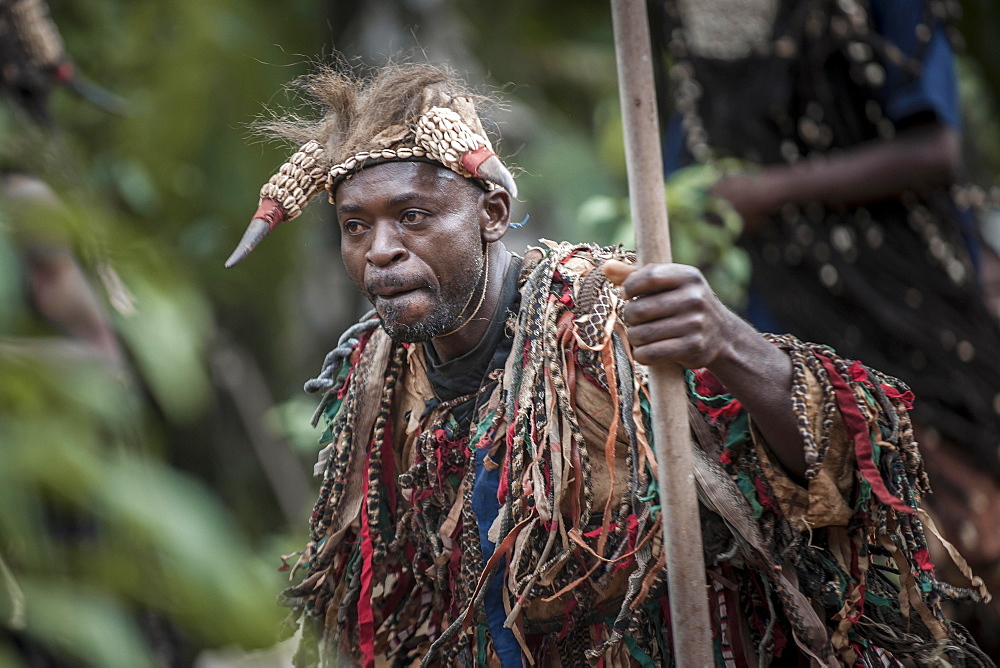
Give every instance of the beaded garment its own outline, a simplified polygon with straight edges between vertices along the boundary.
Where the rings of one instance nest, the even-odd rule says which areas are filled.
[[[960,445],[970,463],[1000,481],[1000,327],[987,310],[967,243],[970,203],[983,200],[982,190],[954,187],[855,206],[829,207],[816,202],[805,205],[787,204],[759,231],[741,242],[751,257],[754,287],[780,331],[829,344],[841,352],[906,380],[921,398],[916,416]],[[701,33],[722,34],[730,24],[715,11],[720,1],[660,0],[653,5],[663,12],[662,48],[669,57],[669,96],[682,119],[676,132],[691,160],[700,164],[729,156],[760,165],[794,165],[866,143],[892,139],[910,124],[927,120],[939,110],[918,108],[908,115],[899,110],[910,102],[930,55],[947,51],[947,22],[959,3],[949,0],[728,0],[724,3],[738,15],[754,13],[768,22],[767,40],[743,38],[744,49],[724,54],[704,50]],[[895,42],[876,30],[879,15],[884,33],[892,26]],[[936,101],[948,95],[943,89],[927,93]]]
[[[669,665],[671,657],[658,498],[644,370],[633,362],[620,316],[623,302],[598,268],[606,259],[635,259],[620,249],[551,244],[527,253],[520,277],[520,307],[507,324],[513,347],[502,370],[491,373],[475,396],[439,402],[428,383],[422,345],[393,343],[371,320],[351,330],[312,387],[327,389],[319,411],[329,425],[319,468],[324,478],[312,517],[310,542],[296,564],[307,576],[284,594],[306,632],[299,663],[388,660],[394,665],[491,665],[509,642],[533,665],[586,665],[602,657],[608,665]],[[913,395],[900,382],[793,337],[772,338],[794,361],[793,400],[805,442],[809,467],[804,488],[783,474],[737,400],[706,370],[689,371],[688,380],[716,654],[720,665],[768,664],[775,657],[804,657],[818,664],[898,665],[909,658],[922,666],[940,657],[954,664],[988,665],[988,660],[940,614],[939,600],[952,595],[980,597],[981,589],[956,591],[937,582],[928,555],[918,502],[927,485],[907,414]],[[497,519],[487,527],[495,551],[485,559],[471,492],[480,476],[498,472]],[[501,578],[507,631],[494,633],[483,609],[490,578]],[[451,410],[468,399],[477,406],[468,425],[459,424]]]

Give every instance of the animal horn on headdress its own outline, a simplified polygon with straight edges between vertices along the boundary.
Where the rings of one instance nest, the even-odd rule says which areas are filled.
[[[239,244],[224,265],[229,268],[240,262],[280,223],[294,219],[318,192],[326,187],[326,171],[321,162],[325,149],[316,141],[309,141],[298,150],[261,189],[259,207],[249,224]]]
[[[418,119],[415,129],[416,143],[427,151],[428,156],[464,176],[474,176],[501,186],[514,197],[518,196],[512,175],[497,157],[485,135],[472,129],[469,122],[479,127],[479,122],[474,115],[468,123],[455,109],[444,107],[431,107]]]
[[[461,165],[476,177],[486,180],[501,186],[509,192],[512,197],[517,198],[517,189],[512,174],[502,163],[497,155],[485,145],[475,150],[464,154],[461,158]]]
[[[250,253],[278,224],[286,219],[283,209],[279,203],[272,199],[266,198],[261,201],[260,206],[250,222],[237,247],[226,262],[225,267],[230,268],[246,258]]]

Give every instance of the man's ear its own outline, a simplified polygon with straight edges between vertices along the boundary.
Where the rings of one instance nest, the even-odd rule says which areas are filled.
[[[506,233],[509,227],[511,201],[509,193],[504,188],[496,188],[486,192],[481,196],[480,205],[481,219],[480,217],[481,237],[485,242],[490,243],[500,240]]]

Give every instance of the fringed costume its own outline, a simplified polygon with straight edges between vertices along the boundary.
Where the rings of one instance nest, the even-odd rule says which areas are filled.
[[[456,361],[440,364],[429,345],[393,343],[372,318],[351,329],[311,387],[325,392],[318,414],[328,425],[320,461],[321,491],[312,516],[310,541],[295,567],[307,575],[284,594],[306,632],[299,663],[354,661],[367,665],[521,665],[522,654],[531,665],[671,665],[672,661],[659,501],[644,368],[634,362],[621,318],[623,301],[598,268],[606,259],[634,260],[622,249],[550,244],[530,251],[509,273],[495,324],[478,348]],[[893,665],[914,664],[989,665],[990,661],[939,611],[941,598],[987,596],[975,578],[967,591],[939,584],[928,555],[919,501],[928,488],[908,416],[912,395],[903,384],[824,348],[784,336],[771,338],[794,362],[793,402],[806,448],[807,480],[797,482],[784,473],[739,402],[704,368],[687,374],[715,653],[718,665]]]

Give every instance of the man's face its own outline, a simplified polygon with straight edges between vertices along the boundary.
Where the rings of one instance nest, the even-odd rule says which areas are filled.
[[[449,330],[471,299],[482,274],[484,244],[480,230],[483,190],[453,172],[427,163],[411,162],[392,162],[365,168],[341,184],[336,192],[337,212],[342,235],[342,256],[347,273],[376,308],[386,331],[394,340],[408,342],[427,341]]]

